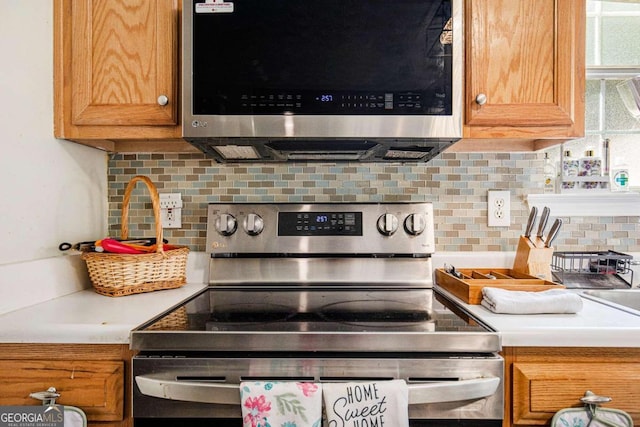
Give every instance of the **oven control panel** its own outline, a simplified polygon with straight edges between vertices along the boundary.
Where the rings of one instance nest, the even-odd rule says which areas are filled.
[[[320,211],[312,212],[278,212],[278,236],[362,236],[363,225],[362,222],[362,212],[356,212],[352,211],[346,212]]]
[[[207,240],[207,250],[214,255],[235,254],[342,254],[429,255],[435,252],[433,210],[431,203],[367,203],[351,204],[243,203],[233,204],[213,203],[208,206]]]

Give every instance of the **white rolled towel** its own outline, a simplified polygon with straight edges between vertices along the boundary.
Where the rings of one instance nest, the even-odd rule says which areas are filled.
[[[498,288],[486,287],[482,289],[483,297],[481,303],[483,306],[496,313],[511,314],[571,314],[579,312],[582,308],[582,300],[580,296],[574,293],[561,289],[555,289],[537,292],[507,290]]]

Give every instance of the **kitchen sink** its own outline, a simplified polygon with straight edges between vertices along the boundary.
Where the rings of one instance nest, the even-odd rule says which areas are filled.
[[[594,297],[595,300],[603,300],[609,303],[612,303],[618,306],[622,306],[638,312],[634,314],[640,314],[640,289],[617,289],[615,290],[594,290],[584,291],[583,294],[589,296]]]

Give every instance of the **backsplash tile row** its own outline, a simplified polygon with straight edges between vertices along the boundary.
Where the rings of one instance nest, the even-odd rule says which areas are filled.
[[[178,192],[183,195],[182,229],[165,229],[164,234],[172,243],[186,245],[195,251],[205,251],[207,204],[213,202],[382,202],[430,201],[434,204],[436,251],[514,251],[529,213],[524,196],[542,192],[543,153],[443,153],[427,164],[329,163],[219,164],[201,154],[144,153],[113,155],[109,162],[109,233],[114,236],[120,236],[121,206],[126,183],[135,175],[146,175],[156,184],[159,192]],[[608,249],[632,252],[640,252],[640,217],[585,217],[564,218],[565,224],[555,244],[558,251],[588,251]],[[129,213],[129,236],[149,236],[153,234],[153,218],[150,200],[145,187],[141,183],[133,193]],[[487,191],[491,189],[509,190],[511,194],[511,225],[507,227],[487,227]]]

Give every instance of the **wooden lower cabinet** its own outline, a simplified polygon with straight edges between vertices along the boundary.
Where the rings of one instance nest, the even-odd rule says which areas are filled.
[[[603,406],[627,411],[640,426],[640,348],[617,348],[505,347],[502,353],[505,360],[505,427],[549,425],[555,412],[568,407],[581,407],[580,399],[586,390],[613,398],[612,402]],[[51,344],[0,344],[0,405],[35,405],[40,403],[28,397],[30,393],[44,390],[53,386],[62,394],[57,403],[80,407],[87,415],[90,427],[131,427],[131,361],[133,354],[128,345],[110,344],[101,345]]]
[[[127,345],[9,344],[0,344],[0,405],[37,405],[41,403],[29,397],[30,393],[42,391],[54,386],[61,395],[56,403],[78,407],[85,412],[89,426],[100,427],[127,427],[132,426],[130,402],[130,366],[132,354]]]
[[[623,410],[629,413],[636,424],[640,424],[640,348],[571,348],[517,347],[504,349],[503,354],[505,361],[505,426],[531,426],[550,425],[551,418],[557,411],[570,407],[583,407],[579,399],[588,391],[613,398],[611,402],[602,406]]]

